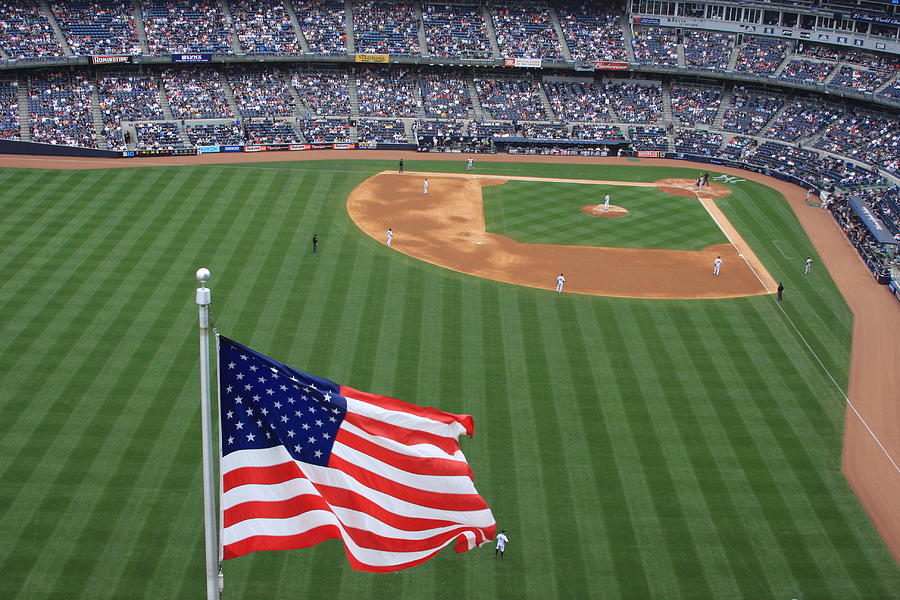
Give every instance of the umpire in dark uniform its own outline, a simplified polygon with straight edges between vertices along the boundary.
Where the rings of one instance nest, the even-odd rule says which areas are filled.
[[[318,245],[318,238],[316,234],[314,234],[312,238],[312,243],[313,253],[317,253]]]

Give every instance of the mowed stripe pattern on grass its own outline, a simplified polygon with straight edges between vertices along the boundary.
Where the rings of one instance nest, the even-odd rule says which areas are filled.
[[[213,311],[223,332],[307,370],[364,389],[476,417],[476,437],[462,442],[478,487],[513,540],[503,562],[486,550],[457,556],[447,551],[422,567],[390,577],[351,572],[336,542],[301,551],[256,554],[225,563],[226,594],[234,598],[298,596],[354,598],[529,597],[679,598],[752,597],[887,598],[898,588],[898,571],[838,472],[843,409],[840,398],[769,298],[700,302],[648,302],[559,295],[486,281],[436,268],[390,251],[362,234],[346,217],[342,200],[366,174],[331,173],[321,162],[309,171],[294,169],[200,167],[82,172],[0,171],[0,360],[5,374],[0,402],[0,536],[0,596],[9,598],[198,597],[203,586],[194,270],[203,264],[213,270]],[[845,382],[850,318],[824,273],[814,283],[762,254],[785,271],[792,304],[785,306],[805,334],[812,331],[838,381]],[[763,195],[727,209],[753,247],[785,216]],[[796,226],[777,232],[804,253],[809,245]],[[320,234],[320,254],[310,254],[313,232]],[[544,176],[559,176],[550,166],[534,168]]]
[[[522,243],[540,243],[632,248],[652,248],[678,250],[700,250],[709,245],[727,243],[727,239],[696,199],[672,195],[649,187],[639,187],[510,181],[501,185],[482,187],[486,228],[488,232],[505,235]],[[629,213],[621,217],[607,218],[588,215],[580,210],[583,205],[603,204],[605,194],[611,195],[611,204],[625,208]]]

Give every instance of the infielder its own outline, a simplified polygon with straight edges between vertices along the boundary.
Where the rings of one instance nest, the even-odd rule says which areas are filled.
[[[805,267],[805,274],[810,274],[811,270],[812,261],[811,257],[806,258]]]
[[[429,192],[429,183],[428,178],[424,179],[423,188],[423,194],[428,196]]]
[[[557,282],[556,291],[557,293],[561,293],[563,290],[564,284],[566,280],[562,272],[560,274],[557,278]]]
[[[604,200],[604,204],[603,208],[604,212],[609,210],[610,200],[610,195],[606,193]]]
[[[505,533],[505,530],[501,530],[501,532],[497,535],[496,540],[495,558],[499,555],[500,558],[503,558],[506,543],[510,542]]]
[[[717,276],[719,275],[721,265],[722,265],[723,261],[721,257],[717,257],[714,261],[714,267],[713,274]]]
[[[386,244],[389,248],[391,245],[393,236],[392,229],[388,228],[386,236],[387,235]]]

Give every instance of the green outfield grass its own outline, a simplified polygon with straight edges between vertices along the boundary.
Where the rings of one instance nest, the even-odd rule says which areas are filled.
[[[680,250],[700,250],[709,245],[727,243],[727,238],[696,198],[679,197],[652,188],[640,187],[552,183],[521,181],[510,181],[501,185],[483,188],[485,222],[487,231],[507,236],[522,243],[545,244],[560,244]],[[582,212],[581,207],[588,204],[603,204],[605,194],[611,194],[611,203],[629,210],[627,215],[615,218],[599,218]]]
[[[803,259],[815,252],[782,198],[764,186],[743,181],[719,204],[776,278],[785,282],[784,315],[769,296],[715,301],[647,301],[558,294],[479,279],[417,261],[365,236],[346,216],[345,199],[356,183],[397,164],[377,161],[309,162],[84,171],[0,170],[0,540],[0,599],[198,598],[204,589],[195,269],[211,268],[214,317],[223,334],[291,365],[346,385],[475,416],[476,437],[461,442],[482,493],[512,541],[502,562],[487,548],[456,556],[449,548],[429,563],[398,574],[376,575],[350,571],[337,541],[306,550],[248,555],[224,564],[226,598],[449,598],[896,599],[900,572],[840,473],[843,398],[792,325],[791,320],[839,385],[846,388],[852,317],[823,267],[803,277]],[[698,175],[694,169],[563,165],[488,164],[475,161],[478,173],[642,181]],[[462,160],[444,163],[407,161],[406,170],[464,171]],[[537,194],[527,200],[538,210],[548,198]],[[320,237],[320,253],[310,253],[313,232]]]

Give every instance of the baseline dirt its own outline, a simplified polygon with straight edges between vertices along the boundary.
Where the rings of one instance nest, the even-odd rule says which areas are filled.
[[[890,458],[900,456],[900,381],[900,308],[892,297],[874,280],[828,212],[805,204],[805,190],[777,179],[738,169],[662,159],[645,159],[496,155],[477,155],[475,165],[486,162],[523,163],[556,163],[636,166],[659,166],[710,170],[761,183],[784,195],[854,314],[853,339],[848,396],[856,410],[847,407],[842,462],[843,472],[896,560],[900,563],[900,472]],[[371,159],[396,161],[459,160],[461,173],[465,168],[465,155],[423,154],[413,152],[361,150],[246,154],[242,153],[142,159],[102,159],[0,155],[0,167],[51,169],[90,169],[258,162]],[[784,302],[790,302],[791,291],[787,290]]]

